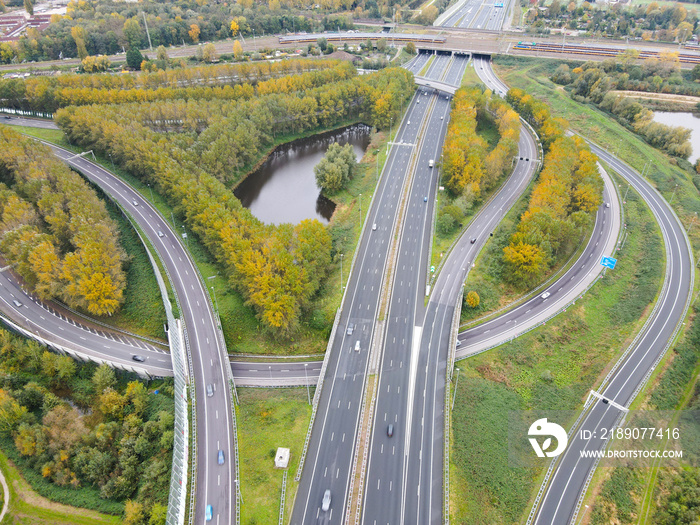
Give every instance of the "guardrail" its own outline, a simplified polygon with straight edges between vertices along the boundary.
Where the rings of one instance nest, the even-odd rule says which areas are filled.
[[[286,468],[283,473],[282,486],[281,491],[280,504],[280,508],[278,520],[278,525],[283,525],[284,521],[284,513],[286,492],[287,474]]]
[[[302,472],[306,454],[307,453],[311,435],[323,384],[328,361],[330,357],[332,347],[340,317],[341,311],[339,307],[337,310],[327,348],[321,369],[319,373],[319,377],[312,404],[312,413],[309,424],[297,471],[295,477],[295,481],[299,482]]]
[[[450,457],[449,453],[450,447],[451,415],[450,390],[447,386],[451,384],[452,372],[454,368],[455,356],[456,342],[463,301],[464,288],[462,286],[460,293],[455,304],[449,342],[448,360],[446,370],[445,406],[444,437],[443,470],[443,488],[444,498],[443,521],[444,525],[449,525],[450,521],[449,509],[450,487]]]

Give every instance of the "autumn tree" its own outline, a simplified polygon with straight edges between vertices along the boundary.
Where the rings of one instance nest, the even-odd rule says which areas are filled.
[[[236,59],[240,59],[243,53],[243,49],[241,44],[239,40],[236,40],[233,45],[233,52],[234,56]]]
[[[193,43],[198,43],[199,41],[200,29],[198,25],[196,24],[192,24],[191,23],[189,31],[188,29],[188,34],[190,38]]]
[[[475,308],[479,306],[480,302],[480,298],[477,292],[472,290],[467,294],[466,299],[466,304],[471,308]]]

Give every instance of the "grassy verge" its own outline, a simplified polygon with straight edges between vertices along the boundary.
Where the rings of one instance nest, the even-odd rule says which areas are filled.
[[[459,479],[467,480],[463,485],[451,484],[454,518],[456,522],[474,524],[519,522],[527,512],[542,471],[508,467],[507,440],[508,411],[535,408],[545,410],[577,410],[591,387],[602,379],[610,363],[629,343],[649,312],[648,306],[658,292],[662,276],[664,254],[658,228],[651,214],[638,196],[631,191],[628,197],[627,218],[629,237],[624,249],[619,254],[620,266],[610,272],[575,305],[542,327],[498,348],[460,363],[461,375],[452,424],[453,448],[452,463]],[[558,421],[566,427],[574,421]]]
[[[282,471],[274,468],[274,457],[278,447],[289,448],[291,453],[288,470],[285,514],[286,520],[290,519],[292,506],[298,485],[294,480],[305,438],[311,413],[311,408],[307,400],[307,392],[305,388],[281,388],[279,389],[239,389],[240,405],[236,407],[238,424],[241,485],[243,504],[241,508],[241,523],[261,525],[278,523],[282,478]]]
[[[435,58],[435,54],[431,55],[426,63],[419,73],[418,76],[423,76],[428,72],[430,67],[432,63]]]
[[[1,525],[116,525],[123,522],[121,517],[111,516],[88,510],[52,502],[37,494],[22,477],[14,465],[4,454],[0,451],[0,467],[7,481],[10,497],[8,512],[3,520]]]

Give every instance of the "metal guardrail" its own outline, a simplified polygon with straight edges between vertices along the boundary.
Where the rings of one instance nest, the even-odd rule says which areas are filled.
[[[444,525],[449,525],[450,521],[449,507],[450,495],[450,444],[451,416],[450,389],[446,386],[451,384],[452,375],[455,359],[456,342],[459,324],[459,320],[461,316],[461,306],[463,302],[464,288],[462,287],[455,306],[450,334],[448,360],[446,370],[445,407],[444,436],[443,470],[443,488],[444,498],[443,521]]]
[[[278,520],[278,525],[283,525],[284,521],[285,498],[286,496],[287,472],[286,468],[283,473],[281,493],[280,502],[280,508]]]
[[[297,471],[295,477],[295,481],[299,482],[302,473],[305,460],[316,414],[324,379],[325,374],[330,356],[332,347],[340,317],[341,312],[341,308],[338,308],[329,340],[321,369],[319,373],[319,377],[312,404],[312,413],[308,428]]]

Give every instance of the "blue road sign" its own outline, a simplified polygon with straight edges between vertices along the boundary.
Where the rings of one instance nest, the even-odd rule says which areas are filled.
[[[612,269],[614,269],[615,265],[616,265],[617,259],[611,257],[607,257],[603,256],[601,260],[600,264],[605,267]]]

